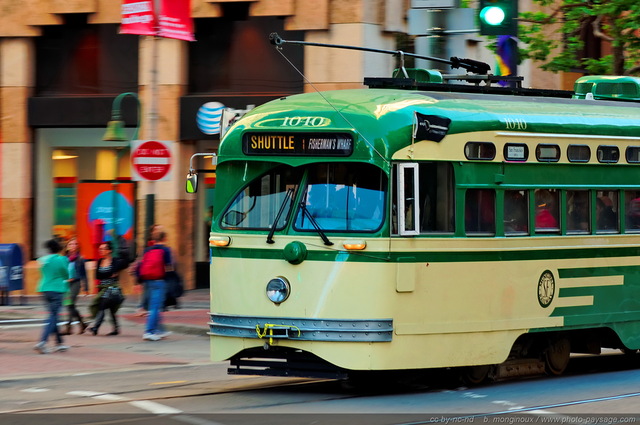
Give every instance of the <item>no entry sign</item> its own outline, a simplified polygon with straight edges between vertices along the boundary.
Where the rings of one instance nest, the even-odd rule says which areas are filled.
[[[132,179],[136,181],[144,180],[149,181],[169,180],[172,163],[171,147],[171,143],[167,141],[134,141],[132,144],[131,161],[132,167]]]

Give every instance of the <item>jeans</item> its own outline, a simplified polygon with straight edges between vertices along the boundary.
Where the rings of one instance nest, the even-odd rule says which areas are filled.
[[[149,295],[149,313],[147,317],[146,328],[145,333],[158,333],[162,332],[161,317],[161,312],[163,308],[166,295],[166,285],[164,280],[151,280],[146,282]]]
[[[61,308],[64,295],[64,293],[50,291],[46,291],[42,293],[46,303],[49,314],[48,320],[45,324],[40,341],[45,344],[51,334],[55,335],[57,344],[62,344],[63,342],[57,326],[58,322],[58,315]]]

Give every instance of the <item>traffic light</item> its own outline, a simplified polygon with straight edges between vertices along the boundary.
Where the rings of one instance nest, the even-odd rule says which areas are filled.
[[[518,0],[479,0],[478,16],[480,25],[480,35],[511,35],[516,36],[518,32]]]

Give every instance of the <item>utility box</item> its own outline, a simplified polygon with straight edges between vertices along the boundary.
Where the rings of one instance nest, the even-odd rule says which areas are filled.
[[[10,291],[23,290],[23,258],[21,246],[17,244],[0,244],[0,305],[8,305],[8,295]]]

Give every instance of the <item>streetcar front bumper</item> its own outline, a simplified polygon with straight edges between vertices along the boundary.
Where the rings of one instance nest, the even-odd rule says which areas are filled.
[[[210,314],[211,321],[209,321],[210,335],[240,338],[252,338],[269,340],[270,345],[274,339],[284,339],[306,341],[381,342],[388,342],[392,340],[393,330],[393,319],[320,319],[298,318],[282,318],[217,314]]]

